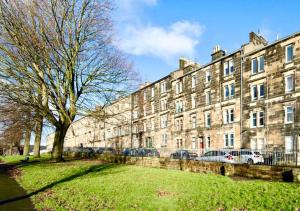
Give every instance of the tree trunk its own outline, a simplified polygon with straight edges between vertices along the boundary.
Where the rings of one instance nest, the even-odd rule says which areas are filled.
[[[63,157],[63,151],[64,139],[68,129],[70,125],[71,124],[63,124],[61,125],[57,125],[56,127],[54,140],[53,144],[52,155],[52,159],[55,159],[56,162],[59,162],[64,160]]]
[[[9,149],[8,153],[11,157],[13,153],[13,143],[10,143],[9,145]]]
[[[43,124],[43,117],[38,117],[38,119],[36,121],[35,135],[34,148],[34,157],[40,157],[40,148],[42,132]]]
[[[32,129],[31,126],[27,126],[26,128],[25,137],[24,144],[24,148],[23,155],[27,156],[28,154],[29,156],[30,146],[31,133]]]

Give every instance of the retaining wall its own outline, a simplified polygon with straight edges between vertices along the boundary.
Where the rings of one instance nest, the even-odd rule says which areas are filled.
[[[166,158],[139,157],[130,157],[115,155],[96,155],[96,158],[105,161],[113,163],[125,164],[167,169],[181,170],[184,171],[204,173],[214,173],[223,175],[228,176],[241,176],[250,178],[263,179],[275,181],[300,182],[300,167],[276,166],[259,165],[237,164],[233,164],[217,162],[210,162],[187,160],[181,160]],[[72,153],[67,155],[78,157],[83,156],[79,153]]]

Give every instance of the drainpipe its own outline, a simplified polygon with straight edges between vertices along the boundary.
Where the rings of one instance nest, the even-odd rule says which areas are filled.
[[[243,71],[244,57],[244,53],[242,48],[241,51],[241,57],[240,68],[241,72],[240,77],[240,94],[241,92],[240,99],[240,107],[241,105],[240,110],[240,149],[243,144]]]

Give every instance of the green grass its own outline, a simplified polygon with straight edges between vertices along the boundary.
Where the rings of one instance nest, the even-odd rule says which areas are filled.
[[[295,210],[295,208],[300,208],[300,188],[299,184],[253,180],[235,181],[230,178],[212,174],[203,174],[141,167],[109,164],[102,164],[97,161],[70,161],[63,163],[53,163],[44,158],[41,162],[37,162],[18,166],[22,171],[22,176],[17,179],[21,186],[29,193],[39,190],[42,190],[31,197],[37,209],[42,210],[161,210],[214,210],[221,208],[228,210],[245,208],[249,210],[278,210],[281,208],[284,210]],[[10,162],[17,162],[12,158]]]

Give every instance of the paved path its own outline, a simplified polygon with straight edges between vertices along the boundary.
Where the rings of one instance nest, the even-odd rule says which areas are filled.
[[[29,198],[30,197],[21,197],[22,196],[26,196],[26,192],[20,187],[16,181],[8,176],[5,166],[2,164],[0,164],[0,211],[14,211],[33,210],[33,206]],[[19,196],[21,199],[18,199]]]

